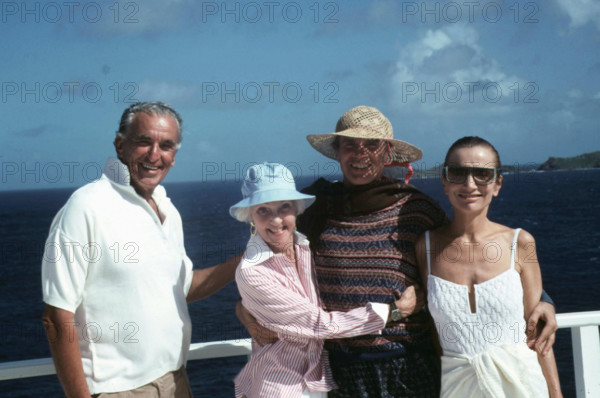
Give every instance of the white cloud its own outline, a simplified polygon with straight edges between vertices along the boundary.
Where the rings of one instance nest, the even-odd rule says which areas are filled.
[[[571,18],[571,27],[580,27],[590,22],[594,24],[598,30],[600,28],[600,1],[596,0],[557,0],[559,7]]]
[[[462,24],[453,24],[434,30],[428,30],[422,34],[420,38],[404,47],[399,56],[393,80],[398,95],[396,98],[403,106],[410,105],[418,106],[421,111],[457,110],[455,104],[475,104],[475,106],[460,107],[461,110],[472,112],[474,108],[481,109],[476,103],[481,102],[486,110],[491,110],[495,113],[505,110],[513,98],[515,87],[523,87],[526,81],[503,70],[501,63],[487,55],[478,43],[479,35],[475,27]]]
[[[448,35],[444,32],[440,30],[434,31],[428,30],[426,36],[422,42],[424,46],[432,51],[439,50],[451,44],[453,42]]]

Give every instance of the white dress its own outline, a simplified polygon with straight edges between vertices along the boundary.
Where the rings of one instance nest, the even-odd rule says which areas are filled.
[[[426,234],[426,240],[428,275],[427,285],[428,291],[428,308],[435,322],[443,352],[442,361],[442,382],[441,397],[484,397],[488,398],[505,397],[548,397],[547,386],[535,353],[527,347],[526,342],[522,285],[520,275],[514,268],[515,258],[515,251],[519,229],[516,229],[513,239],[510,268],[491,279],[479,284],[474,285],[475,303],[475,313],[471,312],[468,293],[468,286],[454,283],[431,274],[429,230]]]

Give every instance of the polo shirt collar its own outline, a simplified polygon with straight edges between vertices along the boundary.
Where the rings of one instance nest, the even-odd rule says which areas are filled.
[[[126,165],[117,158],[109,157],[106,162],[104,167],[103,174],[112,182],[126,189],[136,196],[139,196],[135,190],[130,184],[131,179],[129,169]],[[153,192],[152,197],[159,207],[160,209],[161,202],[166,196],[166,191],[162,185],[158,185]]]
[[[103,172],[104,176],[105,174],[109,180],[120,185],[130,186],[130,173],[128,167],[118,159],[113,157],[109,157],[106,162]]]

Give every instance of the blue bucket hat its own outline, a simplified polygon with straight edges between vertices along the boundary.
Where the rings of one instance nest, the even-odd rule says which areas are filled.
[[[283,165],[276,163],[265,163],[252,166],[248,168],[241,188],[244,199],[229,208],[229,214],[240,221],[248,221],[243,219],[240,210],[264,203],[289,200],[301,202],[300,209],[302,210],[311,205],[315,200],[315,196],[303,194],[297,191],[292,173]]]

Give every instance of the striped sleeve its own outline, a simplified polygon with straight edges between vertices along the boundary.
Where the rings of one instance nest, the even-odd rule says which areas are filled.
[[[267,261],[270,266],[263,265],[237,269],[236,280],[244,305],[257,319],[259,323],[285,337],[294,338],[322,339],[350,337],[366,334],[380,334],[385,325],[386,320],[381,317],[374,308],[374,303],[345,312],[327,312],[313,302],[284,274],[277,272],[278,268],[283,266],[285,259],[274,257]]]

